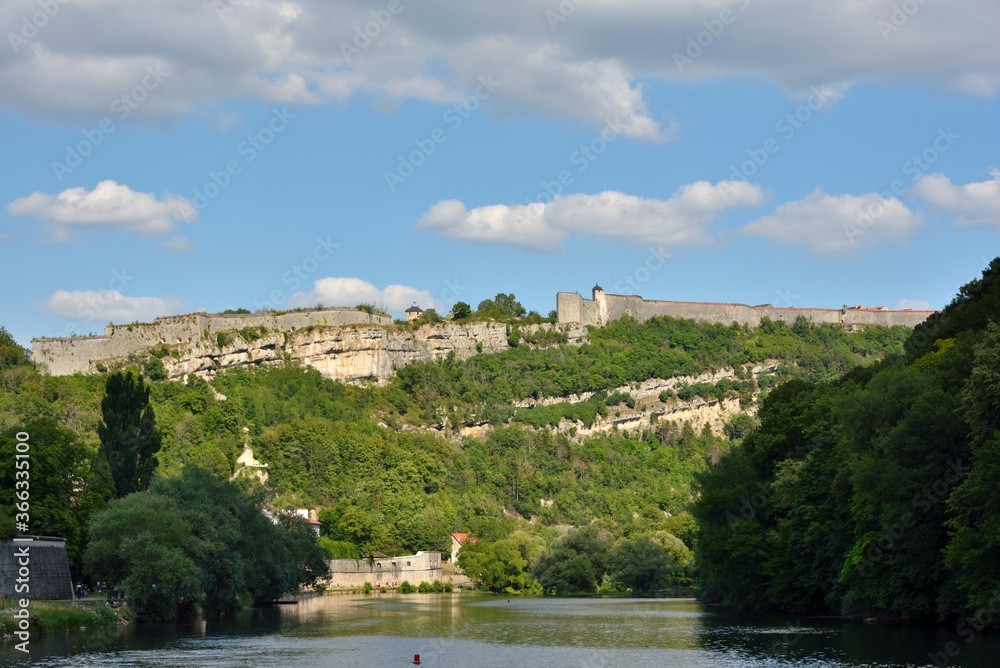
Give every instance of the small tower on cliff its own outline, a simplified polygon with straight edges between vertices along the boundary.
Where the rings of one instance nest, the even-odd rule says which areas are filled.
[[[595,284],[592,290],[592,299],[597,302],[598,297],[604,295],[603,288],[599,284]]]
[[[423,315],[424,310],[419,307],[416,302],[413,302],[412,306],[405,311],[406,320],[411,321],[416,319]]]

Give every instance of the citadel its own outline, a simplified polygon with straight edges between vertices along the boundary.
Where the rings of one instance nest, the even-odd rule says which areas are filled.
[[[442,322],[415,327],[395,324],[390,316],[363,308],[328,308],[285,312],[194,314],[157,318],[152,323],[108,324],[103,335],[65,338],[37,338],[32,341],[33,359],[54,376],[99,372],[160,358],[165,379],[182,380],[192,374],[206,379],[227,368],[249,365],[261,366],[291,362],[315,368],[325,377],[344,382],[385,382],[394,375],[395,369],[415,361],[434,361],[453,353],[460,360],[477,354],[501,352],[509,348],[510,327],[504,323],[475,321],[466,323]],[[833,324],[852,331],[868,326],[917,326],[934,312],[844,305],[841,309],[783,308],[766,305],[647,300],[637,295],[612,295],[595,285],[589,300],[574,291],[557,293],[557,324],[520,325],[523,334],[557,328],[571,344],[586,341],[588,326],[600,327],[628,315],[640,322],[659,316],[756,327],[766,318],[791,324],[801,317],[813,324]],[[406,312],[409,320],[423,312],[416,305]]]

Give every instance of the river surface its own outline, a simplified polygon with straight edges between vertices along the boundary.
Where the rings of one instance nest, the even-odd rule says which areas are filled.
[[[740,614],[682,599],[507,599],[468,594],[334,595],[307,599],[296,605],[250,610],[230,618],[183,625],[139,625],[95,633],[78,633],[32,639],[28,657],[6,642],[0,648],[0,664],[83,668],[100,666],[139,667],[316,667],[373,668],[413,666],[413,655],[420,654],[423,668],[528,667],[632,667],[820,666],[825,667],[1000,666],[1000,636],[946,630],[875,625],[774,615]]]

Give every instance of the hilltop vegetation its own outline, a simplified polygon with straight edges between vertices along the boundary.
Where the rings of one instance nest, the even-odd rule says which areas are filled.
[[[181,476],[229,480],[246,441],[271,474],[265,486],[243,492],[275,509],[319,508],[323,534],[320,543],[330,556],[350,556],[375,551],[398,554],[424,549],[448,550],[451,531],[471,531],[479,540],[469,551],[469,573],[494,588],[561,592],[627,589],[637,593],[691,585],[695,525],[689,509],[697,494],[692,483],[752,428],[752,418],[738,415],[720,436],[703,425],[654,421],[637,433],[574,438],[550,428],[565,418],[586,421],[635,402],[626,387],[653,377],[669,378],[731,368],[736,378],[681,387],[660,401],[738,395],[748,409],[777,383],[796,377],[819,382],[901,352],[906,330],[876,328],[849,334],[829,325],[766,323],[758,329],[658,318],[640,324],[628,318],[591,332],[589,344],[562,346],[557,337],[528,336],[519,331],[518,318],[541,319],[518,310],[512,294],[479,306],[508,320],[514,349],[461,362],[452,358],[404,367],[386,387],[359,388],[329,381],[314,370],[290,365],[226,371],[208,383],[192,376],[186,384],[146,379],[161,445],[151,488],[113,502],[116,485],[99,445],[98,428],[108,375],[57,377],[41,376],[4,331],[0,337],[0,429],[33,429],[64,449],[51,463],[52,488],[38,488],[32,503],[54,511],[33,517],[32,531],[68,536],[74,574],[94,573],[111,563],[85,554],[88,543],[110,553],[133,549],[110,541],[108,513],[165,513],[164,527],[174,527],[155,556],[173,564],[175,597],[168,601],[146,601],[151,616],[170,616],[179,604],[199,600],[221,610],[244,594],[275,591],[233,565],[228,576],[242,584],[232,589],[212,583],[204,553],[186,552],[177,536],[196,527],[171,482]],[[598,560],[572,555],[594,540],[608,548]],[[551,550],[567,552],[574,568],[552,568]],[[568,526],[592,526],[596,533],[557,539]],[[556,399],[554,405],[514,409],[515,400]],[[5,456],[0,468],[3,491],[14,475]],[[462,425],[487,425],[477,436],[458,437]],[[749,369],[768,361],[778,369],[755,377]],[[0,491],[0,510],[11,513],[13,497]],[[286,584],[301,581],[289,575],[267,580]],[[644,562],[659,564],[652,574],[637,567]],[[299,573],[315,572],[303,555]],[[569,401],[581,393],[595,393],[586,401]],[[210,497],[230,498],[219,488]]]
[[[985,270],[982,278],[967,285],[947,308],[916,329],[906,343],[905,355],[892,356],[878,365],[850,372],[833,382],[789,382],[770,394],[760,410],[760,427],[702,476],[702,497],[694,507],[699,527],[697,555],[703,589],[712,597],[745,606],[869,615],[916,620],[964,619],[963,628],[980,628],[1000,621],[1000,397],[1000,257]]]

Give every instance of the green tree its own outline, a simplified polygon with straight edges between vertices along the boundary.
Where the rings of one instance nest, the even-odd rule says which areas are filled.
[[[584,592],[596,592],[604,574],[608,572],[611,555],[611,535],[591,525],[574,529],[555,541],[549,550],[540,556],[531,569],[531,573],[539,582],[546,593],[562,594]]]
[[[30,494],[30,533],[64,537],[67,541],[67,551],[74,573],[80,569],[79,557],[86,540],[85,524],[91,513],[104,507],[112,491],[106,468],[95,453],[87,448],[76,433],[59,425],[50,418],[42,418],[0,432],[0,510],[12,517],[16,514],[17,492],[25,491]],[[28,459],[15,460],[17,433],[27,433]]]
[[[148,487],[158,462],[156,456],[161,447],[161,439],[156,427],[155,414],[149,401],[150,393],[141,376],[134,376],[130,370],[126,373],[116,372],[108,377],[101,406],[103,421],[97,426],[102,451],[107,459],[113,481],[119,498]]]
[[[476,309],[481,316],[495,318],[520,317],[524,317],[526,313],[526,309],[517,300],[514,294],[498,293],[494,299],[483,300]]]
[[[176,502],[168,497],[147,492],[128,496],[113,502],[108,509],[93,516],[90,528],[91,539],[84,556],[87,571],[97,579],[104,580],[124,589],[129,601],[134,605],[140,618],[157,621],[174,619],[182,609],[191,607],[202,597],[201,572],[186,550],[191,546],[191,525],[183,518]]]
[[[20,346],[13,338],[5,328],[0,327],[0,371],[12,367],[30,365],[28,354],[26,349]]]
[[[470,317],[472,313],[471,306],[465,302],[459,301],[454,304],[451,310],[452,319],[456,321],[464,320]]]
[[[633,595],[646,595],[665,589],[668,585],[681,582],[683,578],[683,570],[664,548],[648,536],[641,536],[634,540],[626,540],[616,546],[612,552],[609,565],[612,576],[616,581],[631,589]]]

